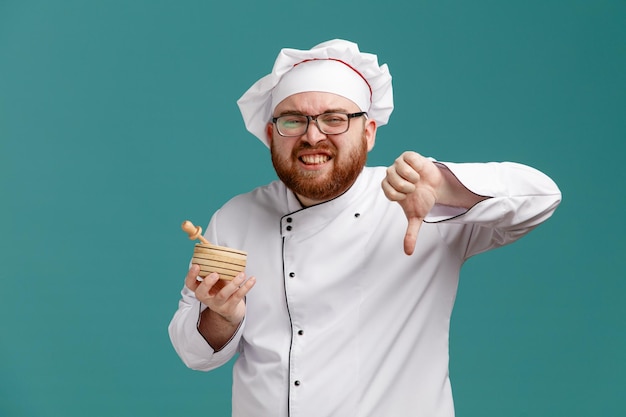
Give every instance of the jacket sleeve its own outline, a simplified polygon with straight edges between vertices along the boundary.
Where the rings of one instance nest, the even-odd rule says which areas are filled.
[[[508,244],[522,237],[551,216],[561,201],[561,192],[553,180],[538,170],[521,164],[509,162],[492,163],[443,163],[466,188],[478,195],[490,197],[468,210],[435,205],[424,221],[432,223],[442,222],[463,225],[462,240],[465,246],[464,258],[466,259],[481,252]]]
[[[245,318],[230,341],[219,351],[215,351],[208,343],[200,333],[197,327],[200,313],[207,307],[197,300],[193,292],[185,286],[182,290],[178,308],[171,321],[168,328],[170,339],[175,350],[186,366],[194,370],[209,371],[225,364],[237,353],[239,342],[245,326]]]

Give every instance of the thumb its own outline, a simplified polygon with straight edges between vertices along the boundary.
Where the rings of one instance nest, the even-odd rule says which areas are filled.
[[[404,252],[408,255],[412,255],[414,251],[416,244],[417,237],[422,223],[421,219],[417,217],[408,217],[408,224],[407,229],[404,240]]]

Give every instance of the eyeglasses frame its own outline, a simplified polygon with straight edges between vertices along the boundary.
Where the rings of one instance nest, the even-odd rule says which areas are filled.
[[[361,112],[352,113],[334,112],[327,112],[312,116],[310,115],[296,115],[299,116],[306,117],[307,121],[306,127],[304,131],[300,134],[294,135],[286,135],[281,132],[276,123],[280,117],[288,116],[288,114],[283,115],[275,117],[272,117],[271,121],[276,127],[278,134],[283,137],[296,137],[304,135],[308,132],[308,129],[311,121],[315,122],[316,126],[320,132],[326,135],[337,135],[342,134],[346,132],[350,129],[350,121],[351,119],[363,116],[367,116],[367,112],[363,111]],[[327,133],[323,131],[317,120],[318,117],[328,114],[342,114],[348,117],[348,122],[346,130],[340,133]]]

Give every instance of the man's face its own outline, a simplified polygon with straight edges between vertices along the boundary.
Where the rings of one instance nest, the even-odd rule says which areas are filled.
[[[327,135],[319,131],[314,121],[310,121],[307,133],[297,137],[284,137],[279,135],[273,123],[268,124],[267,130],[273,164],[278,176],[298,197],[303,205],[308,206],[330,200],[345,192],[355,181],[365,164],[368,151],[372,149],[375,139],[376,125],[374,121],[363,117],[351,119],[349,130],[343,134]],[[274,117],[289,114],[316,115],[329,112],[355,113],[361,111],[355,103],[341,96],[329,93],[315,92],[307,92],[291,95],[277,105],[273,113]]]

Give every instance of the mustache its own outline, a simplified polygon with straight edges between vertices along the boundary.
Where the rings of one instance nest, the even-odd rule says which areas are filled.
[[[336,148],[329,142],[325,140],[318,142],[314,145],[304,141],[299,143],[298,145],[294,147],[293,152],[297,153],[300,151],[326,151],[335,154]]]

